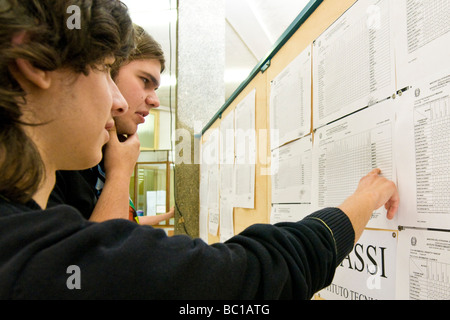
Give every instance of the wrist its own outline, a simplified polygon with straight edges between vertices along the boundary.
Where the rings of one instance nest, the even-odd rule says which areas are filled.
[[[133,170],[125,169],[121,168],[123,169],[115,168],[117,169],[111,169],[106,171],[105,176],[106,181],[111,180],[120,181],[124,180],[128,182],[131,177],[133,173]]]

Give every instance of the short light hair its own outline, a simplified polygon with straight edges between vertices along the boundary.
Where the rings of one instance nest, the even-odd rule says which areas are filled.
[[[135,48],[131,52],[127,58],[122,58],[116,59],[116,61],[112,67],[111,75],[114,80],[117,76],[121,67],[133,61],[138,60],[145,60],[150,59],[159,61],[161,65],[161,74],[165,69],[165,60],[164,53],[162,49],[160,44],[148,33],[141,26],[134,24],[134,38]]]

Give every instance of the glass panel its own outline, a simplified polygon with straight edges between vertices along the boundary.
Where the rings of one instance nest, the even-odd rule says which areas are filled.
[[[170,165],[170,203],[169,208],[171,208],[175,206],[174,186],[174,165],[172,162]],[[169,222],[170,225],[174,225],[175,223],[175,222],[174,218],[171,218]]]
[[[157,127],[157,113],[152,110],[146,118],[145,123],[138,126],[138,134],[141,145],[141,150],[153,150],[157,148],[157,141],[155,132]]]
[[[171,165],[170,170],[170,177],[167,176],[167,163],[138,163],[136,166],[136,173],[137,177],[133,176],[131,185],[130,186],[130,194],[134,196],[136,209],[139,215],[144,216],[153,216],[165,213],[174,205],[173,188],[173,169]],[[173,218],[168,221],[159,222],[159,226],[174,226],[174,220]],[[168,177],[171,185],[167,186]]]
[[[142,211],[144,216],[150,216],[166,212],[166,164],[138,164],[137,175],[138,175],[137,202],[137,210]]]
[[[167,150],[162,150],[150,151],[146,150],[148,151],[141,151],[138,161],[138,163],[151,162],[166,162],[168,159],[168,155],[169,151]]]
[[[132,198],[133,203],[135,203],[135,190],[134,186],[135,178],[135,174],[133,170],[133,173],[130,179],[129,192],[131,200]]]

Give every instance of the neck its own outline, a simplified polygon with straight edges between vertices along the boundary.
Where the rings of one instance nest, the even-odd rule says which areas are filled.
[[[24,126],[23,128],[27,135],[34,143],[38,150],[44,166],[44,173],[38,189],[32,198],[42,209],[46,209],[49,197],[54,187],[56,180],[56,164],[52,161],[55,157],[55,154],[51,152],[52,149],[47,147],[46,141],[48,140],[45,138],[49,133],[45,130],[45,126]],[[24,118],[24,122],[32,123],[37,121],[25,117],[26,116],[31,117],[35,114],[24,113]]]
[[[54,170],[50,170],[46,169],[45,172],[45,176],[42,181],[38,191],[34,194],[33,199],[42,209],[46,209],[48,201],[50,194],[52,191],[54,187],[56,179],[56,171]]]

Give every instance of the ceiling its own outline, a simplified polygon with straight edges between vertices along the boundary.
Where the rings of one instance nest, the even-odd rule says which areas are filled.
[[[253,69],[270,51],[278,39],[309,2],[309,0],[224,0],[226,7],[226,59],[225,66],[226,100],[249,75]],[[145,28],[161,45],[166,55],[167,65],[166,70],[162,75],[162,84],[158,92],[162,107],[167,107],[174,102],[175,93],[174,86],[176,82],[176,67],[174,62],[170,69],[170,61],[176,62],[176,44],[177,0],[122,0],[129,8],[130,14],[134,22]],[[172,59],[169,58],[172,51]]]
[[[226,98],[228,98],[234,91],[248,76],[253,69],[271,50],[276,42],[303,9],[309,2],[309,0],[225,0],[226,10],[226,68],[225,72],[226,90]]]

